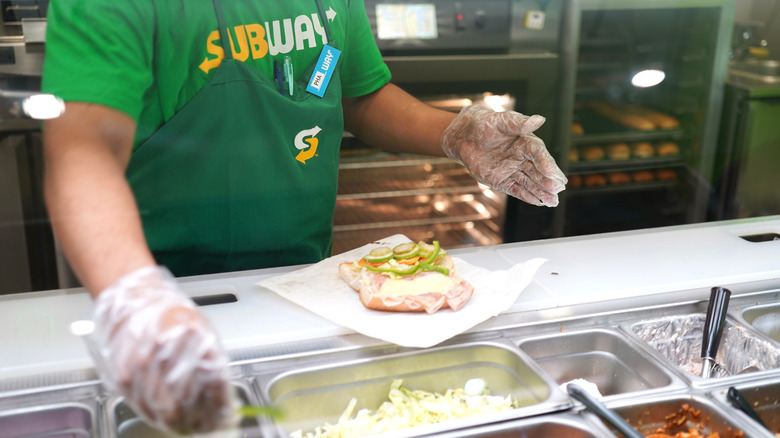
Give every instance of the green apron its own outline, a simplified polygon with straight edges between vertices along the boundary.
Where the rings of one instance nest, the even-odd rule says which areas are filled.
[[[166,266],[177,276],[182,276],[316,262],[330,255],[338,173],[339,150],[343,129],[343,118],[338,64],[324,97],[320,98],[304,91],[317,59],[299,77],[292,96],[280,94],[278,83],[254,68],[233,59],[220,0],[214,1],[225,56],[209,83],[183,108],[133,153],[126,173],[138,203],[147,241],[158,263]],[[324,24],[329,44],[335,47],[321,3],[317,0],[320,21]]]

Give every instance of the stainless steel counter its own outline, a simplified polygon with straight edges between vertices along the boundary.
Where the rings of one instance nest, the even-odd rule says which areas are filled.
[[[290,267],[180,279],[183,287],[192,297],[235,295],[237,301],[203,307],[203,311],[214,322],[233,360],[237,384],[245,389],[249,402],[280,403],[297,391],[317,393],[337,391],[318,377],[324,366],[337,376],[343,371],[355,376],[348,388],[363,389],[362,377],[352,367],[367,361],[366,376],[381,376],[383,382],[409,366],[401,375],[442,375],[438,368],[421,371],[415,363],[434,364],[450,359],[452,370],[474,370],[475,364],[445,351],[478,349],[497,390],[533,398],[530,409],[520,409],[499,419],[528,423],[527,416],[545,413],[550,425],[568,424],[568,414],[585,421],[594,436],[610,436],[601,424],[592,421],[555,388],[559,380],[573,377],[573,370],[614,370],[616,377],[603,400],[625,410],[638,403],[674,405],[681,399],[694,400],[701,409],[756,436],[755,429],[720,400],[726,385],[761,386],[777,381],[780,369],[775,350],[780,348],[780,340],[748,328],[749,341],[771,354],[758,373],[706,381],[690,375],[642,336],[642,327],[669,318],[696,318],[705,311],[710,286],[727,286],[732,290],[731,327],[749,327],[758,315],[780,310],[780,216],[455,250],[451,253],[474,265],[497,269],[540,256],[550,260],[539,270],[534,281],[507,311],[440,345],[426,350],[397,347],[357,334],[315,315],[254,284],[259,280],[297,269]],[[83,408],[100,418],[89,424],[112,431],[94,436],[114,436],[118,422],[132,417],[121,414],[121,401],[97,388],[88,353],[67,328],[71,321],[88,316],[92,302],[83,290],[74,289],[0,297],[0,425],[6,410],[43,404],[64,396],[63,391],[98,392],[101,406]],[[498,419],[479,421],[431,429],[432,434],[462,436],[464,427],[474,428]],[[593,368],[566,358],[571,354],[592,355]],[[518,382],[508,381],[502,370],[513,368]],[[529,378],[534,382],[533,396],[523,393]],[[481,428],[474,434],[500,436]],[[394,363],[378,370],[370,363]],[[440,358],[432,361],[418,359],[422,354]],[[292,425],[265,425],[276,431]],[[309,380],[315,387],[295,388]],[[331,420],[334,412],[316,413]],[[464,378],[472,372],[458,371],[454,374]],[[728,341],[736,349],[741,341]],[[644,383],[632,386],[631,378]],[[597,375],[581,375],[597,381]]]

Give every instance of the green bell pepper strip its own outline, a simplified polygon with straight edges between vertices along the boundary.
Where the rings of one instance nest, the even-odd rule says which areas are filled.
[[[413,275],[421,270],[424,271],[435,271],[443,274],[449,276],[449,269],[433,265],[440,251],[440,245],[439,241],[434,241],[434,250],[430,257],[428,257],[426,261],[421,262],[410,269],[382,268],[369,266],[365,266],[365,268],[371,271],[383,273],[390,273],[401,276]]]
[[[433,265],[438,257],[440,250],[440,245],[439,241],[433,241],[434,250],[430,257],[425,261],[420,263],[421,268],[426,271],[434,271],[439,272],[449,277],[449,269]]]
[[[411,275],[418,272],[421,268],[420,264],[412,266],[412,268],[403,270],[404,269],[387,268],[383,268],[368,266],[363,266],[367,269],[371,271],[383,273],[390,273],[395,274],[400,276]]]

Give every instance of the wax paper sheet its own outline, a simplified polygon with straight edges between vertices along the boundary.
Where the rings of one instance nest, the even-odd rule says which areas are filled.
[[[410,347],[430,347],[461,333],[509,308],[532,280],[536,272],[546,259],[538,258],[517,264],[506,270],[490,270],[472,265],[454,256],[456,275],[474,285],[474,292],[469,302],[456,312],[449,309],[442,309],[432,314],[421,312],[384,312],[365,308],[361,303],[358,292],[349,287],[338,275],[338,264],[357,261],[373,248],[380,246],[391,247],[410,240],[402,235],[395,235],[326,259],[316,264],[282,275],[259,281],[257,285],[267,289],[335,323],[365,335],[399,345]]]

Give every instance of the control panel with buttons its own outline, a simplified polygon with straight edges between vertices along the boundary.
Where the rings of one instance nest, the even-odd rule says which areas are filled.
[[[471,51],[477,53],[488,51],[495,52],[504,52],[508,50],[510,38],[511,0],[365,0],[366,10],[379,47],[384,52],[430,52],[456,50],[460,53]],[[433,27],[435,31],[427,31]]]

